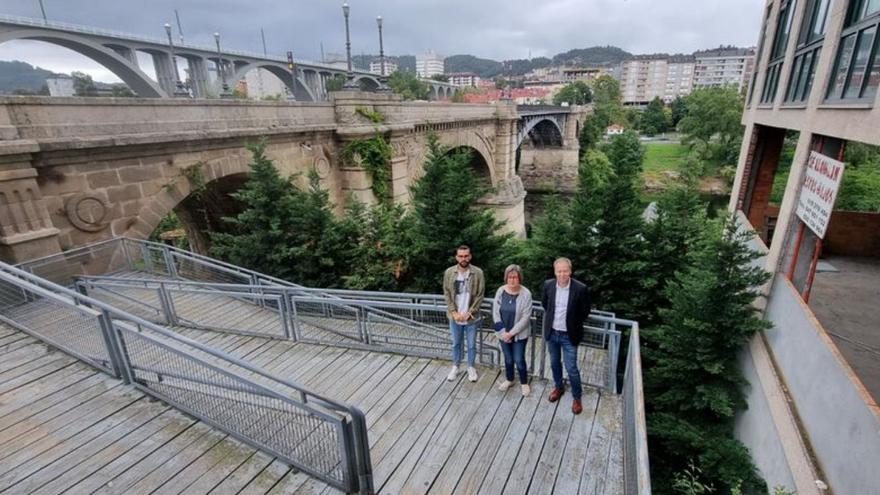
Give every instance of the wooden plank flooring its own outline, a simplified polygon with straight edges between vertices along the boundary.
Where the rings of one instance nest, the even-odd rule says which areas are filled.
[[[250,336],[177,328],[180,333],[261,366],[276,375],[305,385],[322,394],[357,405],[366,413],[377,493],[561,493],[622,494],[622,406],[620,398],[586,387],[583,414],[575,417],[570,411],[570,394],[554,405],[545,399],[550,387],[546,381],[533,381],[531,397],[523,398],[516,386],[505,392],[498,391],[499,370],[480,367],[479,381],[470,384],[464,376],[453,382],[445,380],[449,362]],[[142,493],[269,493],[324,494],[338,491],[138,391],[14,329],[0,324],[0,493],[99,493],[103,494]]]

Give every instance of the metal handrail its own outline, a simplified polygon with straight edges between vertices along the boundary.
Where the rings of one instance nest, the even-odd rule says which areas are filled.
[[[623,444],[624,458],[624,475],[625,493],[636,495],[651,495],[650,468],[648,450],[645,405],[643,393],[639,327],[635,321],[631,328],[624,379],[623,401],[624,405],[624,440]]]
[[[132,288],[142,288],[165,292],[173,288],[191,293],[209,293],[246,300],[251,299],[254,304],[263,304],[262,298],[282,298],[288,301],[293,300],[303,303],[331,303],[355,312],[362,311],[385,317],[389,315],[397,317],[393,310],[403,310],[411,314],[427,312],[443,315],[442,321],[437,319],[437,324],[433,325],[409,318],[396,318],[417,331],[437,331],[434,337],[446,338],[445,306],[430,304],[369,299],[329,299],[325,297],[323,289],[310,289],[299,287],[269,286],[204,282],[181,279],[160,280],[154,279],[105,276],[84,276],[78,278],[77,285],[84,290],[90,288],[105,290]],[[597,344],[586,340],[581,344],[588,347],[608,348],[608,367],[604,387],[617,394],[617,369],[621,332],[616,329],[618,325],[628,327],[635,322],[593,313],[584,328],[588,334],[598,336],[602,340]],[[542,338],[539,362],[533,352],[530,356],[530,368],[535,375],[545,378],[544,359],[546,352],[546,343]],[[543,333],[539,324],[543,319],[543,307],[533,307],[533,322],[530,332],[531,337],[542,337]],[[165,323],[175,324],[183,320],[169,304],[151,307],[164,312]],[[369,325],[365,325],[358,333],[358,337],[367,345],[373,340]],[[281,308],[282,321],[291,320],[290,326],[296,328],[297,314]],[[260,335],[276,338],[286,335],[290,338],[303,339],[300,335],[282,332]],[[482,319],[491,320],[490,307],[482,308]],[[387,349],[379,350],[415,354],[415,350]],[[492,329],[480,326],[479,330],[484,334],[495,334]],[[482,357],[486,354],[481,346],[481,363],[493,365],[497,363],[482,361]],[[436,354],[432,357],[447,358],[445,348],[442,354]],[[214,330],[225,330],[217,327],[202,327]],[[121,293],[113,293],[125,298],[129,296]],[[254,333],[248,331],[238,330],[244,333]]]
[[[118,309],[113,306],[48,281],[22,270],[0,262],[0,280],[19,288],[24,292],[48,299],[98,318],[105,316],[104,324],[109,324],[114,331],[112,336],[104,335],[109,347],[107,351],[113,361],[114,375],[148,393],[174,405],[175,401],[133,379],[136,370],[125,358],[124,342],[117,342],[123,347],[110,346],[114,339],[123,339],[124,332],[136,334],[143,339],[155,339],[149,334],[158,334],[164,339],[198,351],[265,379],[271,384],[294,390],[297,394],[289,396],[266,386],[245,376],[200,359],[191,352],[183,352],[159,341],[153,342],[169,351],[179,353],[207,368],[245,383],[253,389],[307,412],[311,415],[340,423],[340,432],[347,431],[345,415],[350,417],[354,433],[344,441],[347,464],[351,470],[356,469],[357,480],[351,478],[340,480],[328,476],[295,459],[287,457],[269,447],[195,411],[187,411],[255,447],[268,452],[340,488],[350,491],[372,492],[372,471],[367,438],[365,416],[358,408],[323,396],[299,384],[274,376],[262,369],[238,358]],[[53,344],[69,353],[71,351],[62,344],[53,340]],[[5,321],[25,330],[13,320],[3,317]],[[74,352],[74,357],[83,358]]]

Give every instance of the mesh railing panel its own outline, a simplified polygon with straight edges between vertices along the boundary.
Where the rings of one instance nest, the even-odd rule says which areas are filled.
[[[245,294],[227,295],[223,292],[203,290],[179,289],[172,283],[164,286],[172,305],[173,311],[179,323],[184,325],[215,330],[252,334],[277,338],[286,338],[286,334],[284,316],[280,309],[282,298],[276,295],[256,295],[252,297]]]
[[[303,298],[295,296],[289,298],[298,338],[319,343],[331,343],[338,342],[343,339],[359,342],[364,342],[361,317],[360,313],[357,309],[334,300],[310,298]]]
[[[106,303],[120,310],[147,320],[163,324],[168,323],[162,307],[159,290],[153,287],[140,287],[133,285],[118,286],[110,284],[95,284],[78,282],[81,287],[85,287],[89,296]]]
[[[253,284],[253,278],[248,274],[234,271],[218,265],[208,263],[200,259],[177,252],[171,252],[171,257],[174,263],[178,276],[187,279],[206,282],[233,284]]]
[[[133,382],[139,387],[186,411],[212,424],[221,425],[227,431],[262,449],[272,452],[298,466],[306,466],[318,476],[340,487],[348,486],[347,469],[342,438],[343,419],[317,415],[299,406],[291,400],[257,386],[248,380],[188,355],[188,351],[176,347],[122,325],[116,325],[120,332],[125,353],[131,366]]]
[[[132,268],[131,262],[122,239],[114,239],[114,240],[71,250],[55,255],[19,264],[20,268],[42,278],[62,286],[68,287],[72,285],[74,278],[81,275],[104,275],[121,272]]]
[[[74,305],[73,301],[66,301],[48,297],[0,279],[0,318],[13,325],[103,370],[112,375],[116,376],[104,339],[102,328],[98,313],[81,306]]]

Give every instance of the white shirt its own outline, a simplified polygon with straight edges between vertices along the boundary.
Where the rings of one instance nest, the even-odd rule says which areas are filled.
[[[563,332],[567,332],[566,321],[568,302],[571,282],[567,287],[563,288],[556,284],[555,306],[554,315],[552,326],[553,330]]]
[[[465,272],[457,271],[457,275],[455,283],[455,299],[458,312],[464,314],[468,312],[470,304],[469,282],[470,272],[469,269]]]

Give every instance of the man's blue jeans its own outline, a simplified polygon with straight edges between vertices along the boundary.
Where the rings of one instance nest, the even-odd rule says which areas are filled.
[[[500,345],[504,356],[506,377],[506,380],[512,382],[514,378],[514,365],[516,366],[519,376],[519,380],[521,384],[528,384],[528,379],[527,368],[525,358],[525,352],[528,340],[513,340],[511,343],[500,341]]]
[[[452,346],[453,362],[456,366],[460,365],[462,358],[462,341],[465,334],[467,339],[467,361],[469,367],[473,367],[475,362],[476,354],[476,332],[478,321],[467,324],[460,324],[454,321],[450,321],[450,328],[452,336]]]
[[[555,387],[560,390],[564,388],[562,368],[562,361],[564,360],[565,367],[571,384],[573,399],[580,399],[582,395],[581,377],[577,365],[577,347],[573,345],[569,339],[568,334],[564,332],[553,331],[547,342],[550,356],[551,368],[553,376]]]

